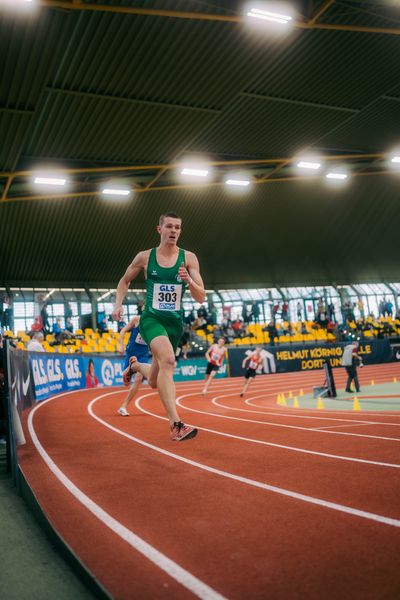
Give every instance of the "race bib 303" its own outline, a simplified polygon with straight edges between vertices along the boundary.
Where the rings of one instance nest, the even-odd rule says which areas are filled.
[[[180,311],[181,307],[182,285],[178,284],[154,284],[152,305],[154,309],[165,311]]]

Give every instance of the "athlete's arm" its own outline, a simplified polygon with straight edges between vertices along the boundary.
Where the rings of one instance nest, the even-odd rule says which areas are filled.
[[[120,332],[119,339],[119,351],[122,355],[124,352],[124,337],[126,333],[127,333],[136,327],[139,321],[139,317],[138,316],[134,316],[129,323],[122,328]]]
[[[245,366],[248,360],[249,362],[251,358],[251,355],[247,357],[243,360],[242,364],[242,368],[245,368]]]
[[[212,345],[207,351],[206,350],[205,356],[208,362],[210,362],[210,354],[213,347]]]
[[[116,298],[114,309],[111,317],[115,320],[122,319],[123,313],[122,303],[128,291],[130,283],[137,277],[141,270],[144,270],[147,264],[149,251],[142,251],[137,254],[127,269],[124,275],[120,280],[117,287]]]
[[[203,280],[200,274],[200,269],[198,260],[195,254],[187,251],[186,254],[186,268],[182,262],[182,264],[179,269],[179,277],[188,285],[190,293],[195,300],[200,303],[204,302],[206,297]]]

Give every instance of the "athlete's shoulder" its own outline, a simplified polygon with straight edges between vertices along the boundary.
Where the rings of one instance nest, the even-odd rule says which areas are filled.
[[[184,250],[186,262],[187,265],[198,265],[199,263],[198,259],[195,253],[194,252],[183,249],[181,250]]]

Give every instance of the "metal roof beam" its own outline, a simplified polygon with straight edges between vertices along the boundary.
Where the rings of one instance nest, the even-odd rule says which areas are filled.
[[[312,25],[316,23],[319,18],[333,5],[335,0],[325,0],[325,2],[317,9],[315,13],[308,22],[308,24]]]
[[[20,109],[8,107],[4,107],[0,106],[0,112],[6,112],[14,114],[29,115],[33,115],[35,111],[30,109]]]
[[[124,14],[173,18],[177,19],[196,20],[233,23],[242,23],[246,20],[243,16],[201,13],[153,9],[148,9],[126,6],[107,5],[83,3],[76,3],[59,0],[38,0],[39,5],[50,8],[58,8],[64,10],[71,10],[103,12],[107,12],[117,14]],[[370,33],[374,33],[400,36],[400,28],[390,28],[368,27],[354,25],[350,25],[319,23],[314,20],[323,14],[317,12],[309,22],[295,21],[293,27],[299,29],[309,29]]]
[[[2,198],[0,201],[0,205],[4,203],[24,201],[57,200],[90,197],[96,197],[101,195],[101,191],[95,191],[91,192],[77,192],[73,193],[21,196]],[[217,187],[221,187],[225,185],[223,181],[215,181],[217,182],[179,184],[173,184],[150,188],[135,188],[135,194],[176,190],[196,190]],[[324,176],[320,175],[309,175],[287,176],[264,179],[255,179],[252,184],[264,184],[303,181],[317,180],[321,180]],[[352,172],[352,177],[374,176],[383,175],[398,175],[394,170],[383,170],[382,171],[356,172]]]
[[[189,110],[214,114],[219,114],[222,110],[217,109],[198,107],[189,105],[170,103],[165,102],[132,98],[128,98],[119,96],[89,92],[77,90],[72,90],[47,86],[44,91],[51,93],[71,95],[102,100],[108,100],[128,103],[133,104],[140,104],[159,107],[174,108]]]
[[[249,92],[242,92],[238,95],[246,97],[263,100],[276,101],[284,103],[309,107],[314,108],[319,108],[328,109],[346,112],[356,114],[360,112],[360,109],[356,109],[331,105],[324,104],[285,98],[265,95]]]

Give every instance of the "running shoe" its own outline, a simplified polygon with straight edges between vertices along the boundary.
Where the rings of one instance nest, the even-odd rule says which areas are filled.
[[[118,409],[118,413],[122,416],[130,416],[130,414],[124,407],[121,407]]]
[[[180,421],[181,422],[175,422],[171,429],[171,441],[182,441],[194,438],[197,435],[198,431],[197,429],[187,425]]]

